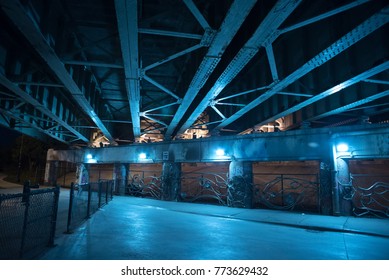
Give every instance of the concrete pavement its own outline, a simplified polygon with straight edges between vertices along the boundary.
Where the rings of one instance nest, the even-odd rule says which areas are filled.
[[[389,259],[389,220],[385,219],[346,217],[333,217],[300,213],[258,209],[243,209],[209,205],[161,201],[143,198],[127,197],[115,197],[112,201],[94,215],[72,234],[56,236],[57,246],[41,256],[41,259],[185,259],[193,260],[200,259],[348,259]]]

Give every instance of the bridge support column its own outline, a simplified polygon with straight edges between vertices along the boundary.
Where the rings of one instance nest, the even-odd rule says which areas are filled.
[[[181,163],[169,162],[164,162],[162,168],[162,200],[175,201],[177,201],[179,197],[181,190]]]
[[[327,161],[322,161],[320,162],[319,185],[320,186],[319,193],[320,209],[320,213],[326,215],[332,215],[333,213],[333,207],[332,202],[333,204],[332,195],[333,178],[332,175],[331,164]]]
[[[124,195],[125,193],[128,182],[128,176],[129,164],[123,163],[115,163],[114,166],[113,178],[114,182],[114,192],[119,195]]]
[[[334,215],[348,216],[352,215],[352,206],[351,195],[352,189],[350,177],[349,166],[349,158],[337,158],[335,161],[336,174],[335,175],[334,198]]]
[[[45,170],[44,184],[49,186],[53,186],[57,184],[58,169],[59,161],[47,161],[46,165]]]
[[[227,201],[227,205],[232,207],[247,208],[253,208],[253,185],[252,164],[253,163],[249,162],[232,161],[229,166],[228,190]]]
[[[77,165],[76,176],[76,183],[80,185],[87,184],[89,183],[89,174],[88,165],[84,164],[85,163],[81,163]]]

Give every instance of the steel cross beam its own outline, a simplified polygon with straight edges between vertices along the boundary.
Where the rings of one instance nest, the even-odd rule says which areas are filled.
[[[85,136],[75,129],[65,121],[63,120],[42,104],[9,80],[4,76],[0,73],[0,84],[7,88],[22,99],[23,100],[27,102],[33,106],[38,110],[68,130],[76,136],[76,137],[85,142],[89,141]]]
[[[140,137],[141,133],[140,120],[140,88],[139,65],[138,34],[138,29],[137,0],[115,0],[115,6],[117,18],[120,41],[124,67],[125,81],[130,109],[134,136],[135,140]]]
[[[185,94],[177,111],[167,129],[165,136],[166,140],[170,138],[182,118],[197,95],[199,91],[204,85],[207,80],[218,64],[225,50],[246,18],[256,2],[256,0],[235,0],[232,4],[218,32],[211,43],[207,52],[195,74]],[[191,7],[191,12],[197,14],[197,10],[192,6],[193,2],[191,1],[187,1],[184,3]],[[207,29],[207,24],[203,22],[202,26]],[[198,14],[196,18],[202,22],[201,18]],[[191,122],[188,127],[192,124]]]
[[[320,66],[347,49],[379,28],[389,22],[389,18],[387,15],[389,11],[389,7],[386,7],[368,19],[345,35],[306,63],[301,67],[279,82],[277,83],[270,89],[251,102],[245,107],[221,122],[214,130],[219,130],[235,121],[274,95],[281,91],[286,87],[316,68]],[[302,103],[306,106],[316,101],[315,96]],[[283,116],[290,111],[286,110],[282,115]],[[269,119],[273,120],[277,119],[275,116]],[[293,108],[297,108],[300,106],[298,105]],[[276,115],[280,116],[281,114]]]
[[[33,124],[34,123],[29,122],[23,118],[14,114],[14,113],[8,110],[6,110],[2,108],[0,108],[0,112],[14,119],[19,121],[19,122],[23,123],[29,127],[34,129],[55,139],[58,141],[66,144],[69,145],[70,143],[60,137],[59,137],[49,130],[46,130],[38,126]]]
[[[209,25],[209,24],[193,2],[192,0],[182,0],[197,20],[204,30],[211,29],[211,28]]]
[[[20,127],[14,126],[16,127],[11,127],[10,120],[13,119],[13,118],[6,114],[3,114],[1,108],[0,110],[0,125],[4,125],[3,126],[22,133],[31,137],[39,140],[43,142],[46,142],[48,139],[47,135],[44,134],[40,132],[33,128],[25,126],[24,127]]]
[[[3,11],[12,21],[23,35],[35,49],[40,56],[48,65],[53,72],[64,85],[66,89],[70,92],[75,100],[82,109],[92,120],[102,132],[112,143],[116,143],[110,132],[101,120],[90,103],[66,69],[64,65],[55,53],[42,34],[38,29],[32,19],[28,15],[20,2],[12,0],[3,0],[0,5]]]
[[[181,134],[193,124],[204,110],[209,106],[211,101],[215,99],[219,94],[247,64],[255,55],[258,52],[260,47],[267,45],[276,39],[279,27],[297,7],[300,4],[301,0],[296,0],[292,1],[286,0],[280,0],[275,5],[263,21],[256,30],[252,36],[238,53],[217,80],[213,86],[183,125],[179,130],[177,134]]]
[[[345,112],[351,109],[356,107],[370,102],[387,96],[389,95],[389,90],[386,90],[386,91],[378,93],[363,99],[359,101],[354,102],[341,107],[327,112],[322,114],[306,120],[307,121],[313,121],[317,119],[329,116],[335,114],[337,114]]]
[[[263,125],[276,120],[281,117],[288,115],[301,109],[328,96],[329,96],[366,79],[382,72],[389,69],[389,62],[384,62],[356,76],[328,89],[327,90],[308,99],[272,117],[262,121],[258,125]],[[367,98],[366,100],[358,101],[353,103],[320,115],[309,119],[306,121],[311,121],[347,110],[353,107],[361,105],[374,100],[385,96],[388,94],[386,90],[382,93],[380,93]]]

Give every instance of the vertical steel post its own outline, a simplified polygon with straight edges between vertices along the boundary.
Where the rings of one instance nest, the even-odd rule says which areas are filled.
[[[22,232],[22,236],[20,249],[19,256],[20,259],[23,259],[24,254],[24,250],[26,238],[27,228],[28,222],[28,218],[30,202],[30,192],[29,183],[28,181],[24,183],[22,202],[23,202],[25,206],[24,217]]]
[[[101,208],[101,204],[102,188],[102,183],[100,180],[98,183],[98,208]]]
[[[66,233],[68,234],[72,233],[70,229],[71,225],[72,213],[73,208],[74,194],[74,189],[75,185],[72,181],[70,191],[69,207],[68,212],[67,226],[67,230]]]
[[[91,187],[90,183],[87,184],[88,188],[87,186],[88,191],[88,195],[87,208],[86,218],[89,219],[90,217],[90,212],[91,196]]]
[[[50,236],[49,239],[48,246],[52,247],[53,245],[54,247],[54,241],[56,228],[57,220],[58,209],[59,201],[60,187],[57,185],[54,190],[53,195],[54,193],[54,199],[52,211],[51,226]]]
[[[284,206],[284,181],[283,174],[281,174],[281,194],[282,192],[281,199],[281,206]]]

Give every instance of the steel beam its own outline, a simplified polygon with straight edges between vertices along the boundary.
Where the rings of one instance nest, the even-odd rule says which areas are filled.
[[[111,63],[106,63],[94,61],[87,61],[69,60],[64,60],[63,62],[64,64],[73,65],[77,65],[88,66],[106,68],[113,68],[122,69],[124,65]]]
[[[181,38],[194,39],[201,40],[203,37],[203,35],[187,33],[170,31],[153,29],[143,28],[139,28],[138,31],[139,33],[146,34],[164,36],[176,37]]]
[[[256,0],[235,0],[232,4],[218,32],[215,36],[204,58],[196,72],[174,117],[169,125],[165,134],[165,138],[169,140],[180,121],[197,95],[199,91],[204,85],[218,64],[225,50],[246,18],[256,2]],[[191,4],[191,1],[187,1],[187,4]],[[193,123],[192,121],[188,127]]]
[[[265,124],[276,120],[281,117],[288,115],[316,102],[322,99],[338,92],[348,87],[353,85],[366,79],[382,72],[389,69],[389,62],[385,62],[364,72],[335,86],[331,87],[331,88],[304,101],[272,117],[262,121],[258,125]],[[313,120],[318,118],[312,118],[307,121]],[[379,96],[382,94],[377,94]],[[320,115],[323,117],[325,115]],[[363,101],[358,101],[361,102]]]
[[[140,117],[140,89],[139,66],[138,34],[138,16],[137,12],[138,8],[137,4],[137,0],[115,0],[115,6],[120,37],[121,48],[123,60],[126,83],[126,88],[129,102],[134,138],[137,139],[141,136]]]
[[[86,142],[90,141],[82,134],[66,122],[56,115],[50,110],[45,106],[35,99],[30,95],[21,89],[10,81],[4,76],[0,73],[0,84],[1,84],[7,88],[12,92],[25,101],[32,105],[36,109],[38,110],[53,120],[61,125],[72,133],[79,139],[85,142]]]
[[[381,92],[365,98],[355,102],[353,102],[344,106],[338,108],[319,115],[315,116],[311,118],[307,119],[307,121],[312,121],[332,115],[342,113],[354,108],[373,101],[387,96],[389,95],[389,90],[385,91]]]
[[[252,36],[238,53],[217,80],[214,85],[209,91],[179,130],[178,134],[184,133],[197,119],[209,105],[212,100],[216,98],[219,94],[238,74],[257,53],[260,47],[269,44],[276,39],[279,27],[296,8],[300,4],[300,0],[291,1],[285,0],[279,0],[256,30]],[[227,119],[221,123],[224,123]]]
[[[204,17],[198,9],[196,5],[194,4],[192,0],[182,0],[200,24],[204,30],[211,29],[210,25],[208,23]]]
[[[281,91],[286,87],[316,68],[320,66],[358,42],[373,32],[389,22],[389,18],[387,15],[389,11],[389,7],[386,7],[362,23],[310,60],[301,67],[279,82],[277,83],[270,89],[251,102],[245,107],[229,117],[217,126],[214,130],[219,130],[235,121],[274,95]],[[304,107],[322,98],[315,96],[293,107],[295,109]],[[289,112],[290,109],[280,114],[276,115],[279,116],[283,116]],[[269,119],[276,120],[276,116],[275,116]]]
[[[26,12],[20,1],[8,0],[3,0],[0,4],[3,11],[8,16],[23,35],[35,49],[41,58],[45,61],[56,76],[63,83],[65,87],[72,95],[75,100],[82,109],[92,120],[107,138],[113,143],[115,142],[110,132],[100,119],[92,105],[89,102],[82,91],[78,86],[66,69],[64,65],[38,29],[36,25]]]
[[[177,100],[181,100],[180,99],[178,96],[168,89],[151,78],[146,75],[145,75],[142,77],[150,83],[157,87],[174,98]]]
[[[42,134],[45,134],[54,139],[65,144],[70,145],[70,142],[69,142],[62,138],[55,135],[55,132],[52,132],[48,130],[42,128],[26,120],[22,117],[21,116],[17,116],[14,112],[0,108],[0,112],[26,125],[26,126],[35,130]],[[22,130],[19,131],[22,132]],[[60,134],[62,133],[57,133]]]
[[[347,142],[351,148],[349,153],[354,159],[365,158],[389,158],[389,144],[387,137],[389,130],[389,124],[381,124],[379,125],[367,125],[301,130],[272,133],[251,134],[235,136],[225,136],[195,139],[191,140],[180,140],[112,147],[106,147],[98,149],[67,150],[49,151],[47,160],[54,160],[76,162],[87,162],[86,154],[92,154],[99,164],[120,162],[133,163],[164,163],[164,154],[169,153],[169,159],[174,159],[175,163],[184,162],[257,161],[323,160],[331,161],[333,157],[333,146],[340,142]],[[225,155],[221,157],[216,154],[216,150],[221,148],[225,149]],[[144,160],[138,159],[141,152],[148,154],[148,159]]]
[[[340,13],[365,3],[369,2],[371,0],[358,0],[340,7],[330,11],[317,16],[307,20],[301,22],[282,29],[280,32],[282,34],[302,27],[311,24],[329,17]]]
[[[43,142],[47,142],[49,138],[47,135],[40,132],[33,128],[27,127],[10,127],[10,121],[11,117],[8,115],[2,114],[0,108],[0,125],[5,127],[11,130],[16,131],[23,134],[39,140]]]
[[[145,67],[141,70],[144,72],[154,68],[165,63],[181,56],[187,54],[196,50],[204,46],[200,45],[202,44],[198,44],[184,50],[177,53],[169,56],[159,61]]]
[[[273,81],[277,82],[279,80],[277,68],[274,55],[272,44],[271,43],[266,46],[266,51],[268,59],[271,72],[273,80]]]
[[[261,87],[245,91],[228,96],[215,100],[216,104],[219,104],[219,102],[224,100],[236,97],[258,91],[270,88],[270,86],[264,86],[266,87]]]

